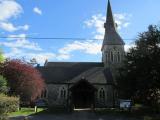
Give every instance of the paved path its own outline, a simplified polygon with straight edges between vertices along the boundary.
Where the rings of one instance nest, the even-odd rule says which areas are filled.
[[[96,115],[95,113],[86,111],[78,111],[68,114],[56,114],[58,115],[54,114],[55,115],[50,114],[38,115],[34,116],[30,116],[29,119],[30,120],[140,120],[142,119],[130,118],[123,116],[119,117],[121,116],[105,115]],[[11,119],[12,120],[25,120],[22,117],[21,118]]]

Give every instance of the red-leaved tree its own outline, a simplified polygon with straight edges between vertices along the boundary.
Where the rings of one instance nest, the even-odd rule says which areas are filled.
[[[0,68],[0,74],[2,74],[8,81],[8,85],[10,88],[10,93],[13,95],[19,95],[21,99],[21,101],[33,101],[38,97],[39,97],[44,90],[45,89],[45,85],[44,81],[41,76],[37,69],[36,69],[32,66],[23,61],[16,59],[12,60],[6,60],[5,62],[1,63]]]

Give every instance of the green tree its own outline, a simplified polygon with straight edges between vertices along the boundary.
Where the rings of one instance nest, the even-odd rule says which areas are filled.
[[[6,93],[8,89],[7,88],[7,83],[6,79],[2,76],[0,74],[0,93]]]
[[[0,93],[6,93],[7,91],[7,82],[5,78],[1,75],[0,76]],[[3,62],[4,61],[4,57],[2,53],[2,50],[0,48],[0,62]]]
[[[135,47],[131,48],[129,51],[126,55],[124,63],[124,66],[120,68],[118,78],[118,84],[119,88],[123,91],[122,97],[127,98],[131,98],[142,103],[147,105],[156,106],[160,96],[160,29],[156,26],[152,26],[152,25],[148,27],[148,31],[139,34],[138,38],[135,43]]]
[[[20,96],[20,100],[24,102],[34,101],[38,97],[39,97],[44,90],[45,88],[45,83],[39,71],[35,68],[26,62],[21,60],[15,59],[11,60],[7,60],[0,64],[0,74],[4,76],[7,80],[8,85],[10,89],[9,90],[9,94],[12,95],[16,95]]]
[[[2,50],[0,48],[0,62],[4,61],[4,58]]]

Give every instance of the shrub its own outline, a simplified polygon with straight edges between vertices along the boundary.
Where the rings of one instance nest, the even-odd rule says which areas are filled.
[[[8,115],[0,115],[0,120],[9,120],[7,116]]]
[[[37,69],[30,65],[26,62],[21,60],[15,59],[11,60],[7,60],[2,63],[0,63],[0,74],[4,76],[7,80],[9,88],[10,88],[9,93],[11,95],[19,95],[22,102],[28,102],[33,101],[38,97],[42,95],[40,94],[44,91],[45,87],[45,83],[41,75]]]
[[[3,62],[4,60],[3,52],[2,51],[0,47],[0,62]]]
[[[19,104],[19,98],[15,97],[9,97],[5,95],[1,94],[0,95],[0,115],[6,115],[8,113],[12,112],[17,111]]]
[[[7,87],[7,83],[6,79],[2,76],[0,74],[0,93],[7,93],[8,88]]]

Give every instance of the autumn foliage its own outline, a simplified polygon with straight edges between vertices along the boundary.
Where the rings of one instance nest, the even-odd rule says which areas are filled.
[[[15,59],[16,60],[7,60],[3,63],[1,63],[0,68],[0,74],[4,76],[8,81],[8,84],[10,88],[10,94],[15,95],[19,95],[21,99],[21,101],[31,101],[35,100],[38,96],[40,96],[45,87],[45,85],[44,81],[41,76],[37,69],[36,69],[32,66],[23,61]]]

